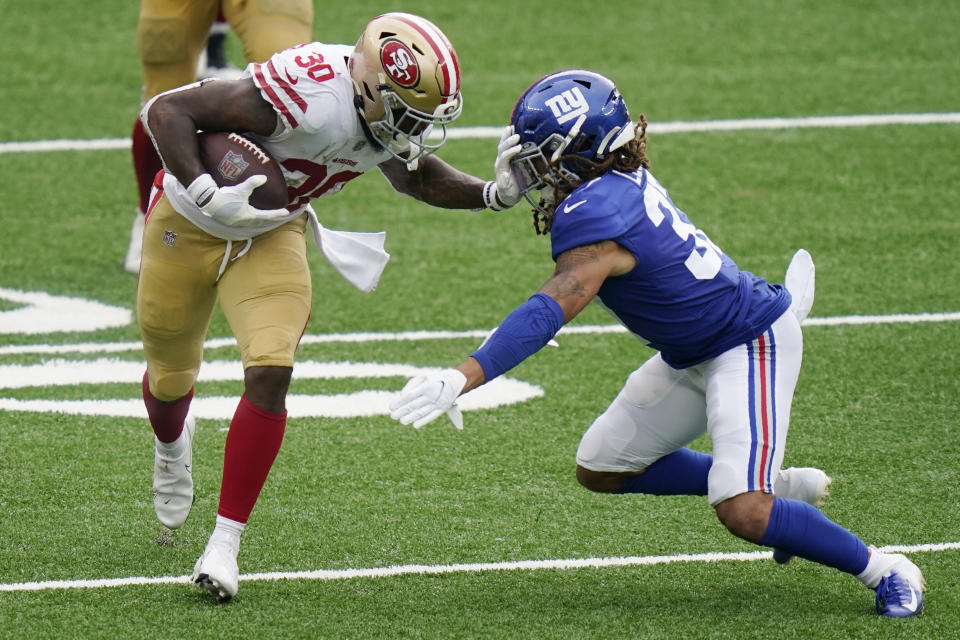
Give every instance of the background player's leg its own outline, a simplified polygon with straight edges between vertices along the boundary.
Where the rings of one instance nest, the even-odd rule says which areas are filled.
[[[216,15],[218,2],[214,0],[198,0],[190,2],[180,2],[173,0],[142,0],[137,25],[137,41],[143,79],[142,104],[157,94],[194,81],[198,56],[205,45],[210,26]],[[154,177],[163,164],[138,119],[131,134],[133,164],[139,199],[133,220],[128,248],[124,261],[124,269],[135,274],[139,271],[144,215]]]
[[[289,0],[265,2],[258,0],[223,0],[223,13],[234,32],[242,43],[246,59],[250,62],[263,62],[275,53],[313,40],[313,3],[309,0]]]

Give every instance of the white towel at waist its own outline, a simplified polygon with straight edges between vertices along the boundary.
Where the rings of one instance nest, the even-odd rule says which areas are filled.
[[[358,232],[331,230],[326,228],[320,223],[311,205],[306,207],[315,242],[334,269],[361,291],[368,293],[376,287],[390,256],[384,249],[385,232]]]

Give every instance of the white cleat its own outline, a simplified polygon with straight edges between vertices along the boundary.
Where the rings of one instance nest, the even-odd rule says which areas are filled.
[[[801,248],[793,256],[787,268],[785,278],[785,286],[792,298],[790,309],[795,315],[800,323],[804,321],[812,308],[814,300],[815,284],[815,267],[811,256],[806,250]]]
[[[239,572],[236,560],[238,553],[237,547],[228,542],[211,540],[207,545],[203,553],[196,563],[192,576],[192,581],[203,588],[220,603],[235,596],[238,590]]]
[[[829,492],[829,486],[832,480],[826,473],[819,469],[807,467],[791,467],[780,471],[774,485],[774,492],[778,497],[802,501],[816,507],[822,507]],[[787,564],[794,556],[780,549],[773,549],[773,559],[779,564]]]
[[[183,442],[184,450],[180,457],[173,459],[165,457],[156,449],[153,483],[153,498],[156,515],[162,524],[171,529],[177,529],[183,525],[191,509],[194,499],[192,472],[192,442],[196,426],[194,416],[187,414],[180,438]]]
[[[800,500],[816,507],[822,507],[829,492],[829,486],[832,480],[827,474],[818,468],[806,467],[791,467],[780,471],[774,485],[774,491],[777,496],[789,499]]]
[[[142,242],[145,223],[145,215],[138,210],[134,216],[128,249],[124,262],[124,269],[128,272],[135,275],[139,273],[142,249]]]

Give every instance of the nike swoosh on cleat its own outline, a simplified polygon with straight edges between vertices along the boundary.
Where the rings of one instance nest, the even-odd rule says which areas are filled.
[[[916,591],[912,588],[914,587],[907,585],[910,590],[911,599],[909,603],[902,604],[904,608],[911,612],[915,612],[917,610],[918,602]]]
[[[564,213],[568,213],[572,211],[588,201],[585,199],[573,204],[565,204],[563,210]]]

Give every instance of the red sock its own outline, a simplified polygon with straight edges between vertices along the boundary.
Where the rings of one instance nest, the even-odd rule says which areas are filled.
[[[286,411],[281,414],[270,413],[257,407],[243,395],[230,425],[225,446],[224,465],[218,514],[237,522],[246,523],[257,500],[281,445],[285,429]]]
[[[139,192],[139,210],[146,213],[149,202],[148,202],[155,175],[162,169],[162,163],[152,142],[146,132],[141,121],[137,119],[132,134],[132,150],[134,170]]]
[[[193,395],[193,388],[183,397],[170,403],[160,401],[153,396],[149,389],[148,376],[145,372],[142,381],[142,394],[151,425],[157,438],[162,442],[173,442],[180,436],[185,418],[188,412]]]

